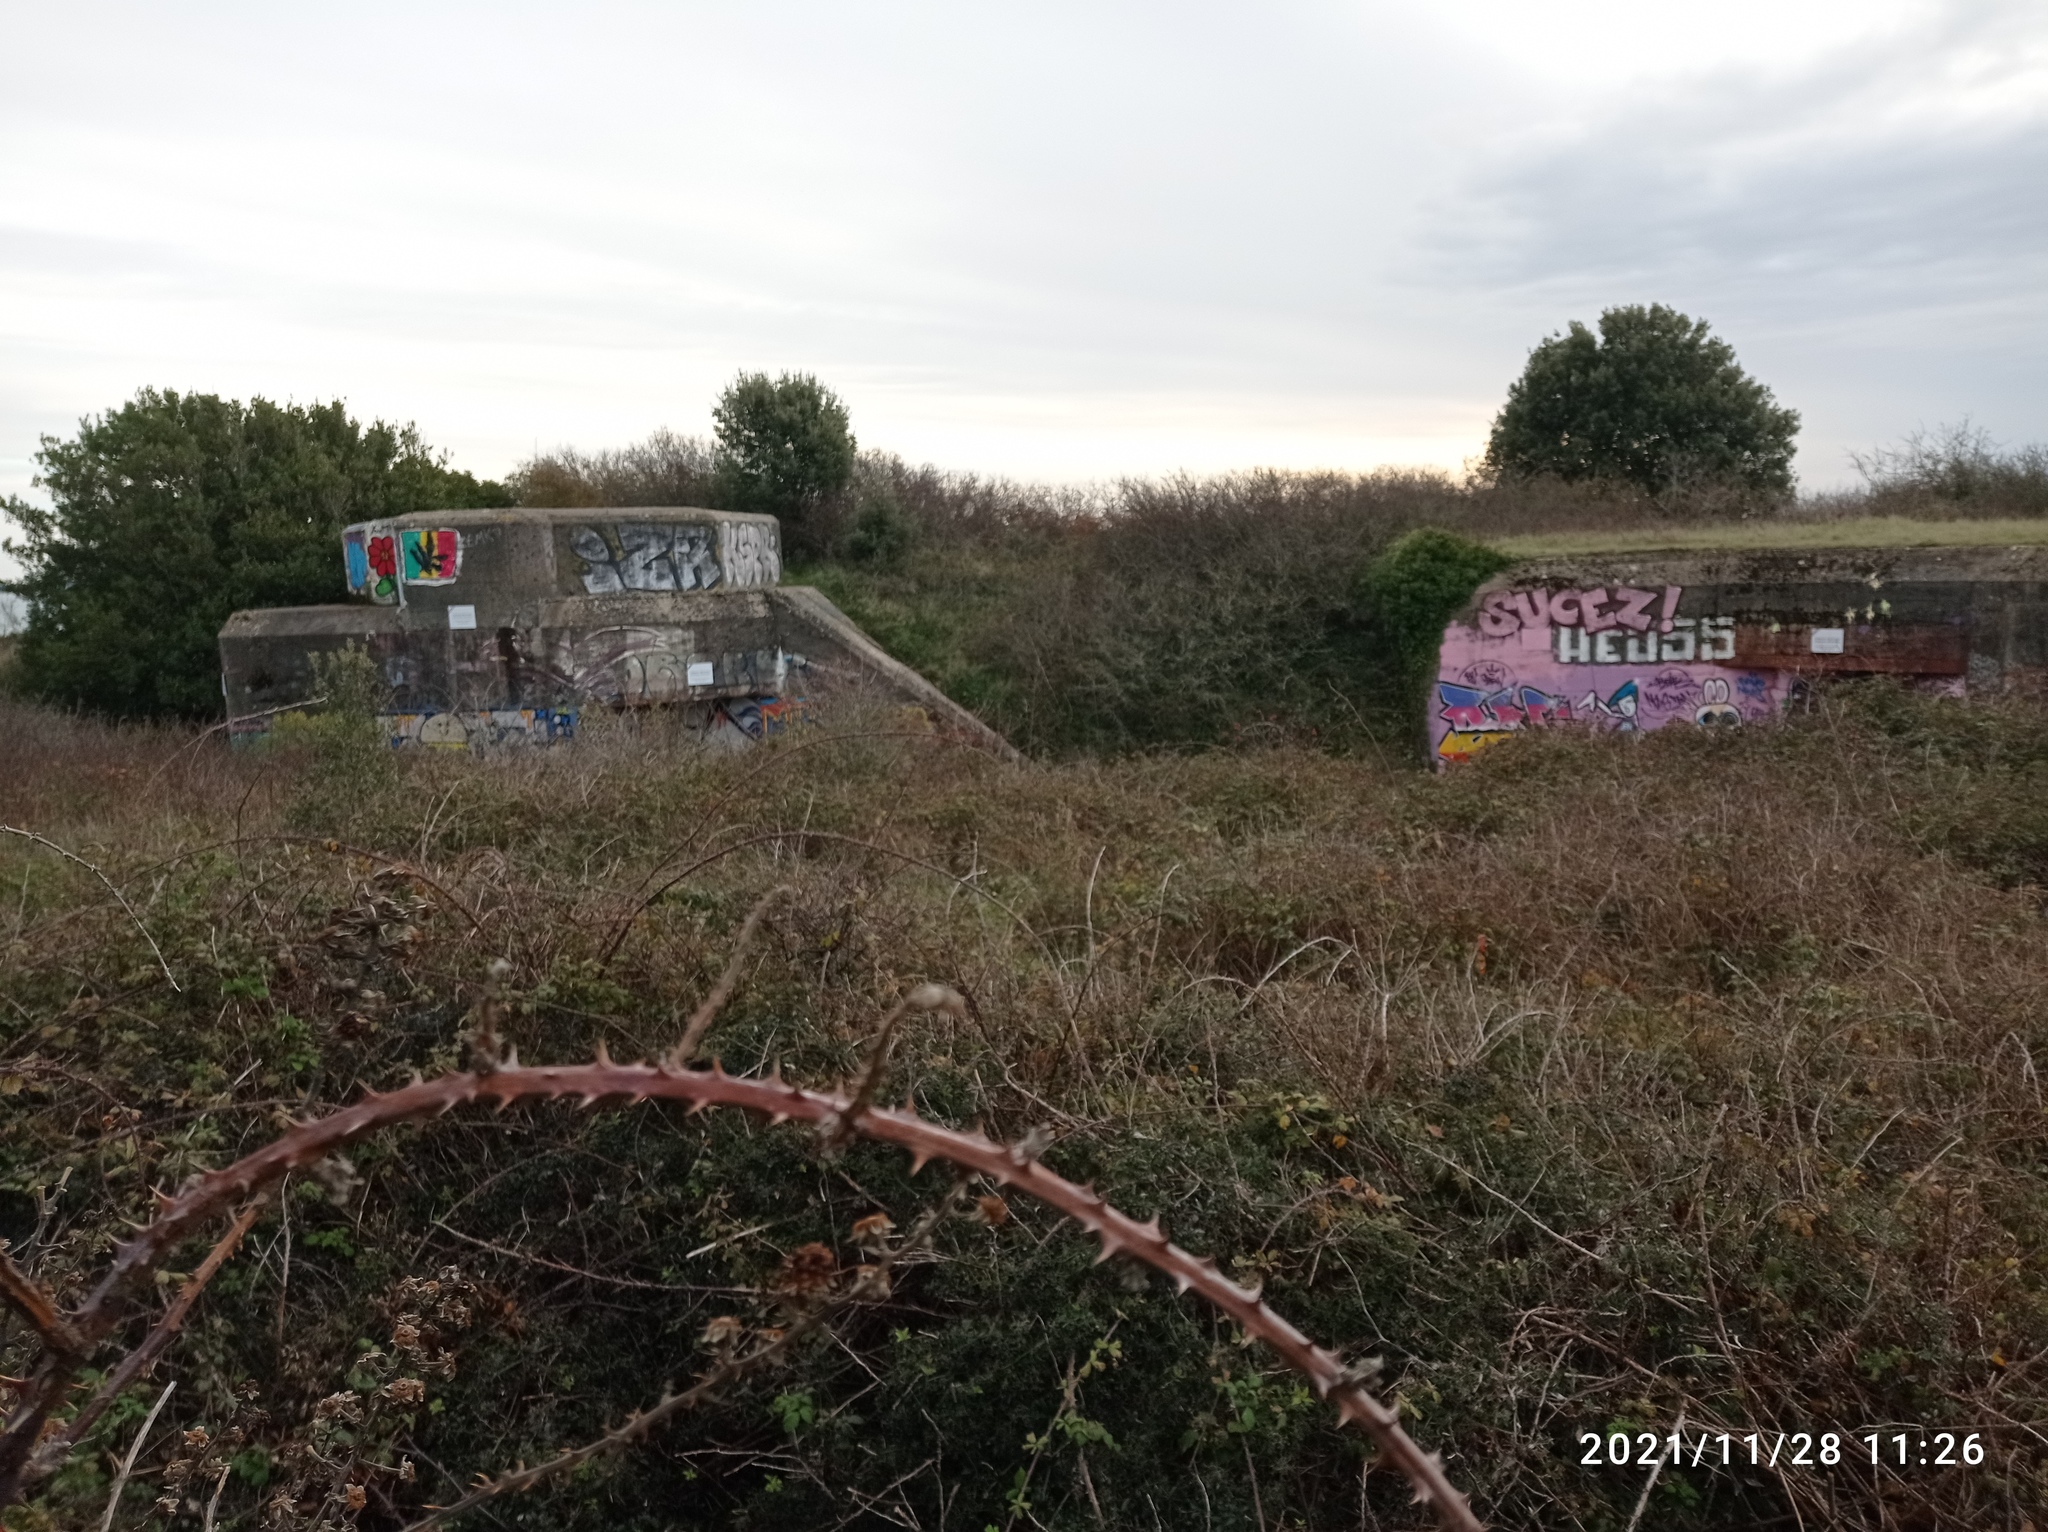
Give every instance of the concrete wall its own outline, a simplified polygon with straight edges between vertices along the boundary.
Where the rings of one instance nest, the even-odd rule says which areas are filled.
[[[380,667],[391,698],[388,720],[394,744],[487,744],[572,737],[583,709],[673,706],[710,735],[755,739],[857,692],[916,708],[935,723],[1007,751],[993,731],[880,649],[816,590],[780,587],[779,529],[773,518],[682,508],[440,512],[349,528],[343,539],[343,572],[357,603],[238,612],[220,632],[224,690],[233,733],[245,738],[267,732],[277,714],[317,695],[313,656],[359,644]]]
[[[1489,582],[1447,627],[1429,709],[1430,749],[1437,762],[1457,762],[1522,729],[1562,724],[1633,732],[1672,724],[1727,728],[1774,718],[1821,676],[1889,674],[1940,694],[2039,688],[2048,676],[2048,548],[2023,548],[1845,549],[1573,556],[1527,562]]]

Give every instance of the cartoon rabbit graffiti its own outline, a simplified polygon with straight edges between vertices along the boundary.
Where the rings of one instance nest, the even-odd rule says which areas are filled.
[[[1702,727],[1720,727],[1740,725],[1743,721],[1743,714],[1730,700],[1730,685],[1727,679],[1717,676],[1706,678],[1700,682],[1701,703],[1695,713],[1695,722]]]

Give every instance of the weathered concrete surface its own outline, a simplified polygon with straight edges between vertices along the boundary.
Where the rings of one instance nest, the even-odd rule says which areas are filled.
[[[1523,728],[1567,723],[1629,732],[1679,723],[1724,727],[1773,717],[1801,697],[1814,679],[1832,675],[1891,674],[1942,694],[2041,688],[2048,677],[2048,547],[2024,546],[1591,554],[1528,560],[1486,584],[1446,629],[1430,711],[1430,745],[1437,761],[1458,761]]]
[[[779,530],[774,519],[687,508],[431,512],[348,529],[344,539],[344,577],[365,603],[236,612],[222,629],[223,689],[235,733],[263,733],[275,712],[316,695],[313,656],[360,644],[378,664],[389,692],[393,743],[470,744],[572,736],[581,709],[675,706],[708,734],[754,739],[859,693],[918,709],[935,725],[1009,752],[1000,737],[916,673],[885,654],[819,591],[780,587]]]

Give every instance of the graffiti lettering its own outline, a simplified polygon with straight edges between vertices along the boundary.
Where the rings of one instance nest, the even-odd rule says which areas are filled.
[[[1697,619],[1674,619],[1669,630],[1661,634],[1649,632],[1649,622],[1632,634],[1611,623],[1595,628],[1592,623],[1552,626],[1552,656],[1561,664],[1652,664],[1662,662],[1716,661],[1732,659],[1735,653],[1734,619],[1728,616]],[[1588,593],[1574,593],[1558,599],[1582,602]],[[1574,616],[1583,614],[1583,605],[1571,608]],[[1557,611],[1556,600],[1549,609]]]
[[[440,749],[465,749],[524,744],[542,744],[575,737],[577,714],[574,710],[530,708],[388,713],[380,716],[392,747],[415,746]]]
[[[732,585],[743,588],[774,585],[780,579],[780,564],[774,528],[760,523],[734,521],[721,524],[724,547],[723,564]]]
[[[1655,627],[1665,634],[1672,631],[1682,588],[1665,586],[1661,593],[1620,586],[1610,594],[1605,587],[1558,591],[1540,588],[1495,592],[1487,597],[1477,618],[1480,631],[1490,637],[1510,637],[1525,627],[1579,627],[1594,635],[1617,627],[1641,634]],[[1660,605],[1660,617],[1651,616],[1652,604]]]
[[[1438,686],[1430,726],[1438,762],[1462,761],[1520,731],[1553,724],[1634,733],[1679,722],[1717,729],[1772,715],[1783,700],[1786,682],[1778,673],[1738,671],[1726,665],[1736,653],[1735,621],[1728,617],[1677,616],[1681,587],[1585,586],[1566,589],[1531,587],[1490,592],[1480,599],[1475,617],[1448,626],[1440,656]],[[1590,688],[1583,667],[1613,668]]]
[[[1450,682],[1439,683],[1440,716],[1449,729],[1438,749],[1442,757],[1463,759],[1493,741],[1489,737],[1528,728],[1575,721],[1572,704],[1563,697],[1550,695],[1535,687],[1509,685],[1489,693],[1479,688]]]
[[[1680,713],[1692,707],[1698,695],[1698,685],[1689,672],[1679,669],[1669,669],[1658,674],[1643,684],[1641,695],[1644,706],[1651,713],[1662,716]]]
[[[714,588],[722,582],[719,563],[712,546],[711,528],[699,524],[627,523],[605,528],[581,525],[570,534],[570,548],[586,565],[581,577],[587,594],[616,594],[628,591],[684,591]]]

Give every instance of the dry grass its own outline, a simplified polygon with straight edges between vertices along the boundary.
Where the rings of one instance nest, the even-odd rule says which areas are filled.
[[[1518,558],[1587,553],[1760,549],[2038,546],[2048,542],[2048,520],[2028,518],[1933,520],[1900,516],[1848,516],[1839,518],[1791,519],[1614,529],[1596,529],[1498,537],[1488,540],[1503,552]]]
[[[2041,909],[2048,726],[2030,712],[1944,708],[1884,693],[1772,732],[1521,741],[1446,779],[1415,777],[1298,749],[1056,765],[1005,764],[928,739],[804,737],[742,757],[699,757],[625,726],[566,751],[500,758],[244,755],[17,710],[0,733],[0,817],[54,837],[121,880],[188,992],[152,980],[148,947],[82,871],[14,842],[0,848],[9,901],[0,1175],[22,1192],[73,1173],[34,1254],[59,1286],[97,1261],[97,1232],[194,1168],[260,1141],[270,1101],[304,1112],[453,1060],[489,956],[511,962],[507,1024],[527,1061],[659,1053],[720,971],[734,931],[767,887],[791,885],[710,1051],[821,1083],[850,1071],[878,1015],[917,981],[952,984],[971,1005],[905,1034],[891,1086],[942,1119],[1052,1132],[1046,1161],[1217,1256],[1316,1336],[1381,1355],[1410,1425],[1498,1525],[1619,1527],[1646,1475],[1579,1466],[1578,1432],[1693,1425],[1717,1432],[1981,1430],[1991,1456],[1970,1471],[1667,1470],[1645,1526],[2020,1524],[2048,1499],[2042,1342],[2048,1331],[2048,1153]],[[949,1239],[898,1288],[893,1312],[532,1510],[558,1527],[1004,1524],[1019,1473],[1044,1527],[1141,1526],[1410,1526],[1424,1520],[1265,1361],[1164,1293],[1090,1266],[1085,1241],[1022,1209],[1004,1226]],[[896,1161],[816,1162],[800,1134],[535,1115],[445,1122],[372,1159],[351,1202],[295,1202],[298,1258],[281,1284],[277,1222],[261,1222],[173,1352],[180,1426],[214,1421],[237,1377],[256,1378],[277,1440],[337,1386],[390,1283],[459,1257],[504,1307],[463,1349],[460,1374],[390,1440],[461,1479],[593,1437],[688,1361],[692,1336],[809,1240],[844,1248],[853,1219],[918,1201]],[[73,1525],[107,1498],[102,1481],[61,1483],[27,1527]],[[258,1496],[236,1480],[221,1525],[250,1526]]]

